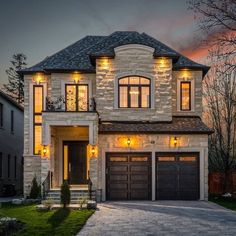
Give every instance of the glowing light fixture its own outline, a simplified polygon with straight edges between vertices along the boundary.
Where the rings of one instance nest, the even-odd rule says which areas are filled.
[[[44,79],[44,74],[42,73],[36,73],[33,77],[33,82],[37,84],[38,86]]]
[[[75,71],[72,76],[73,78],[74,83],[78,84],[77,83],[79,82],[80,78],[80,73],[77,71]]]
[[[171,146],[176,148],[177,147],[179,146],[179,138],[175,136],[176,137],[171,137],[170,140],[170,144]]]
[[[49,156],[49,147],[47,145],[43,145],[41,150],[42,158],[48,158]]]
[[[130,147],[131,143],[130,137],[129,139],[128,137],[127,142],[128,147]]]

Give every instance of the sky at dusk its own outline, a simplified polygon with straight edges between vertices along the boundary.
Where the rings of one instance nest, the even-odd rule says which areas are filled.
[[[46,57],[62,49],[87,35],[108,35],[117,30],[126,30],[144,32],[152,36],[182,53],[195,61],[202,62],[207,52],[206,48],[199,47],[199,40],[198,36],[201,34],[197,29],[197,23],[194,19],[193,11],[188,10],[187,0],[0,0],[0,84],[6,83],[7,77],[5,70],[10,66],[9,62],[13,54],[22,52],[28,57],[27,62],[30,67]]]

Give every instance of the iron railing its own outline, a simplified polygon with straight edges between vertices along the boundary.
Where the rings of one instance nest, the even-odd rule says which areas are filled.
[[[64,97],[62,96],[52,99],[51,97],[46,97],[46,111],[65,111],[65,112],[69,110],[66,110],[66,106],[65,104],[66,102]],[[87,105],[87,109],[82,109],[78,111],[75,112],[97,111],[96,110],[96,103],[95,98],[91,98]]]
[[[46,196],[48,192],[49,192],[51,188],[52,178],[52,172],[50,171],[48,171],[47,177],[45,179],[42,184],[42,191],[43,189],[42,194],[42,198],[45,199],[46,199]]]

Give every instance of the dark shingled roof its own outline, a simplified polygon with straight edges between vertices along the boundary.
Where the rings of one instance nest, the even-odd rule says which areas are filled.
[[[17,108],[22,111],[24,111],[24,110],[23,106],[18,103],[12,98],[7,94],[1,90],[0,91],[0,97],[1,97],[6,100],[10,103]]]
[[[158,122],[154,123],[144,122],[104,122],[99,125],[99,133],[105,133],[103,134],[110,133],[147,133],[166,134],[164,133],[173,134],[210,134],[214,132],[210,129],[201,121],[200,117],[173,117],[172,121],[170,122]]]
[[[75,70],[83,72],[91,72],[95,73],[94,57],[100,57],[104,56],[109,57],[115,57],[114,48],[116,47],[128,44],[140,44],[145,45],[151,47],[155,49],[153,57],[168,57],[173,58],[173,69],[179,69],[188,68],[202,70],[205,75],[209,69],[209,67],[197,63],[190,60],[164,44],[152,37],[144,33],[141,34],[137,32],[133,31],[117,31],[108,36],[87,36],[51,56],[46,58],[39,63],[29,68],[25,69],[20,72],[25,73],[30,73],[44,71],[71,71]]]

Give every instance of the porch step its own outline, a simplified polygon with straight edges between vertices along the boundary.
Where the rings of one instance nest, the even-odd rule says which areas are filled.
[[[89,194],[88,190],[70,190],[71,194],[71,204],[78,204],[78,203],[80,199],[89,198]],[[53,203],[59,204],[60,202],[60,190],[50,190],[46,195],[46,200],[52,200]],[[92,198],[94,201],[96,197],[95,195],[95,191],[93,191],[92,194]]]

